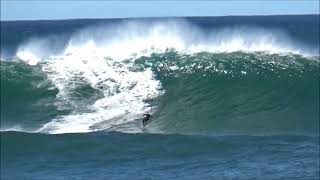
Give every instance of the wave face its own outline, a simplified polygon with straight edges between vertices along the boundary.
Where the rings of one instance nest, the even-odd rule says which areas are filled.
[[[150,132],[181,133],[196,133],[209,132],[214,133],[239,132],[246,133],[317,132],[319,128],[319,62],[298,56],[285,56],[262,54],[240,53],[215,53],[181,54],[175,51],[169,51],[164,53],[141,57],[134,60],[117,61],[107,58],[100,58],[84,59],[67,56],[61,59],[55,59],[32,66],[19,61],[5,61],[1,62],[2,103],[7,105],[2,107],[2,127],[21,127],[49,133],[85,132],[99,130],[117,130],[127,132],[139,132],[139,123],[135,120],[140,118],[143,113],[150,112],[156,117],[150,128]],[[16,114],[17,109],[23,113]]]
[[[154,122],[149,125],[147,131],[155,133],[237,133],[252,134],[287,133],[317,133],[319,129],[319,44],[307,36],[301,36],[311,30],[307,28],[303,34],[298,27],[304,23],[312,28],[315,22],[306,19],[318,19],[317,15],[299,19],[295,25],[292,19],[285,16],[278,19],[283,25],[269,22],[264,25],[259,24],[254,18],[239,24],[227,18],[224,22],[220,19],[149,19],[106,21],[93,22],[86,20],[54,22],[43,25],[48,32],[39,32],[31,22],[31,30],[25,32],[25,37],[15,41],[3,40],[5,44],[1,64],[1,129],[47,133],[67,133],[101,131],[141,132],[140,123],[142,114],[149,112],[154,116]],[[7,21],[3,26],[8,29],[18,26]],[[67,30],[62,30],[61,25],[73,27]],[[56,28],[60,34],[53,34],[52,28]],[[15,49],[15,56],[7,55]],[[317,30],[313,37],[319,36]],[[20,29],[25,26],[19,24]]]

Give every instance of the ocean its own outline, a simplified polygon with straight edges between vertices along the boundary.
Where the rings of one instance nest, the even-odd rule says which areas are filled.
[[[319,15],[285,15],[279,16],[247,16],[156,18],[92,19],[25,21],[1,21],[1,180],[26,180],[140,179],[319,179],[319,61]],[[144,113],[151,113],[152,121],[142,129],[142,121]]]

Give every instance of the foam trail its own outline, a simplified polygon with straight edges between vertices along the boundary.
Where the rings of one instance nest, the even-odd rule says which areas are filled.
[[[128,122],[141,117],[141,114],[151,110],[148,104],[143,101],[154,98],[162,94],[160,82],[154,79],[154,75],[150,69],[146,69],[140,72],[131,71],[132,62],[123,62],[111,59],[106,59],[98,54],[92,52],[85,55],[75,54],[54,59],[43,66],[43,70],[48,73],[50,80],[59,88],[59,93],[57,97],[65,101],[70,101],[69,97],[73,92],[77,85],[77,79],[81,78],[92,87],[104,93],[104,97],[98,100],[90,107],[92,111],[88,113],[77,113],[61,117],[45,124],[38,132],[59,133],[86,132],[110,128],[111,126]]]

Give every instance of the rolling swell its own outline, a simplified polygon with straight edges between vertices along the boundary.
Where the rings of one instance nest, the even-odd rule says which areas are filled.
[[[158,99],[157,120],[154,124],[162,131],[177,133],[211,132],[224,133],[273,133],[312,132],[317,133],[319,129],[319,62],[294,55],[282,56],[278,55],[238,53],[223,53],[219,54],[205,53],[190,55],[185,55],[174,52],[170,52],[163,54],[155,54],[149,58],[142,58],[137,60],[143,68],[151,64],[166,93]]]
[[[55,106],[55,95],[57,94],[57,90],[46,78],[45,74],[41,72],[40,66],[31,66],[23,62],[11,60],[13,61],[1,61],[1,129],[7,130],[7,128],[12,129],[21,130],[22,126],[25,131],[32,131],[39,127],[42,123],[47,121],[58,114],[60,113]]]
[[[151,174],[158,179],[173,179],[177,178],[204,179],[220,178],[231,179],[237,178],[244,179],[253,179],[263,175],[266,179],[282,178],[303,179],[317,179],[319,175],[319,137],[287,135],[267,136],[201,136],[195,135],[189,136],[173,134],[130,134],[114,132],[103,133],[105,132],[81,134],[61,134],[57,135],[14,132],[1,132],[1,148],[2,178],[7,179],[41,179],[45,178],[54,179],[72,178],[81,179],[91,178],[104,180],[107,176],[112,179],[119,179],[119,174],[123,177],[132,176],[133,179],[149,179]],[[145,172],[138,176],[134,176],[138,172]],[[301,170],[301,166],[309,168]]]

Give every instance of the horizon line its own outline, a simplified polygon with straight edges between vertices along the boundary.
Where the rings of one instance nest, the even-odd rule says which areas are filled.
[[[73,18],[59,19],[60,18],[54,19],[29,19],[5,20],[0,20],[2,22],[7,22],[26,21],[53,21],[72,20],[101,20],[120,19],[138,19],[163,18],[187,18],[206,17],[230,17],[239,17],[258,16],[299,16],[316,15],[320,16],[320,13],[316,14],[310,13],[311,14],[308,13],[304,14],[270,14],[262,15],[264,14],[250,15],[230,15],[212,16],[209,15],[207,16],[198,15],[200,16],[195,15],[191,16],[145,16],[147,17],[142,16],[130,17],[109,17],[85,18],[80,18],[82,17],[77,18]]]

